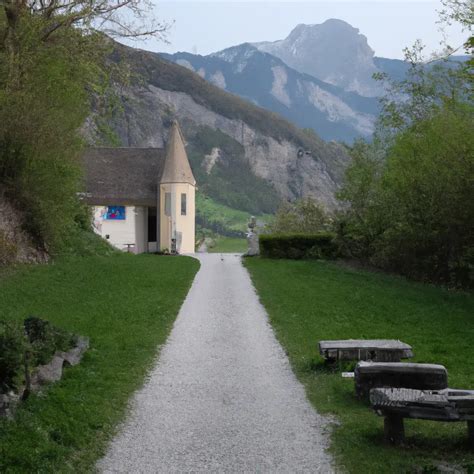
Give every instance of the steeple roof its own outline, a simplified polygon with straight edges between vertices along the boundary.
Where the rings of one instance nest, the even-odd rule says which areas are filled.
[[[181,130],[177,121],[175,120],[172,125],[166,149],[166,155],[164,167],[160,182],[163,183],[187,183],[192,185],[196,185],[196,182],[189,163],[185,149],[183,136]]]

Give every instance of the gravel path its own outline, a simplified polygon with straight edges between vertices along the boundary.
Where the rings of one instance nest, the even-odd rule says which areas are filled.
[[[247,272],[242,265],[239,256],[228,254],[200,254],[201,268],[182,307],[170,336],[144,386],[132,399],[130,414],[109,447],[107,455],[97,465],[102,472],[150,473],[166,472],[333,472],[332,460],[325,450],[328,443],[328,422],[315,412],[305,397],[304,390],[291,371],[288,360],[267,321],[267,316],[257,297]]]

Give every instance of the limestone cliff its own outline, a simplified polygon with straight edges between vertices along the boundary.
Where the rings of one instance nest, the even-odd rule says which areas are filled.
[[[137,80],[118,92],[123,109],[108,122],[117,135],[122,146],[162,146],[172,119],[178,118],[188,142],[188,153],[200,187],[211,196],[226,204],[252,212],[269,212],[276,209],[280,200],[291,200],[303,196],[313,196],[333,210],[337,205],[334,194],[341,182],[348,157],[343,147],[333,142],[327,144],[313,133],[303,131],[276,115],[241,99],[211,84],[192,71],[162,59],[159,55],[143,51],[119,47],[113,60],[127,59]],[[93,115],[86,125],[87,134],[91,142],[99,143],[101,136]]]

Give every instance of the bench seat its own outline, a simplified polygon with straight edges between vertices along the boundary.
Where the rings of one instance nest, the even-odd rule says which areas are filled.
[[[399,388],[406,388],[424,390],[441,390],[448,387],[448,374],[446,369],[443,365],[400,362],[372,362],[362,361],[357,364],[354,373],[355,387],[356,395],[361,399],[369,400],[369,393],[372,388],[388,387]]]
[[[435,421],[456,422],[466,421],[468,426],[468,436],[470,447],[474,450],[474,391],[468,390],[445,389],[438,391],[426,391],[402,388],[375,388],[370,391],[370,403],[377,414],[384,417],[384,430],[386,440],[397,445],[404,441],[404,429],[403,418],[423,419]]]

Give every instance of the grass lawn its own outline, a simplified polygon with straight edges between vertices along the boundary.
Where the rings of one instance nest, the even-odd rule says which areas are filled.
[[[218,236],[214,241],[213,245],[208,248],[208,252],[213,253],[244,253],[247,251],[248,247],[246,239],[242,238],[237,238],[222,236]]]
[[[157,354],[157,346],[164,343],[199,265],[195,259],[184,257],[137,256],[120,254],[109,257],[92,257],[71,259],[53,264],[25,268],[0,279],[0,314],[2,318],[23,320],[27,315],[36,315],[72,332],[90,337],[91,346],[80,365],[66,370],[63,379],[40,395],[30,397],[18,410],[14,421],[0,421],[0,472],[92,472],[95,461],[101,456],[124,413],[129,397],[142,383]]]
[[[204,220],[205,222],[217,224],[226,229],[237,232],[247,232],[247,225],[250,219],[251,213],[231,208],[220,203],[199,192],[196,195],[196,209],[198,220]],[[259,223],[269,223],[273,218],[273,216],[268,214],[264,214],[256,216]]]
[[[399,339],[412,345],[415,353],[414,361],[444,364],[448,368],[450,388],[474,388],[474,299],[472,295],[453,292],[431,286],[409,282],[401,278],[345,268],[330,262],[274,260],[252,258],[245,261],[261,299],[268,312],[277,336],[288,354],[296,375],[305,386],[310,400],[321,413],[334,413],[341,424],[334,428],[332,450],[339,466],[349,472],[360,473],[438,472],[437,468],[442,462],[462,466],[470,472],[474,472],[474,452],[468,450],[466,423],[444,423],[421,420],[406,420],[406,445],[402,447],[386,446],[383,441],[383,418],[377,416],[366,406],[355,398],[352,379],[342,379],[340,371],[332,372],[325,368],[317,351],[317,342],[322,339],[369,338],[390,338]]]

